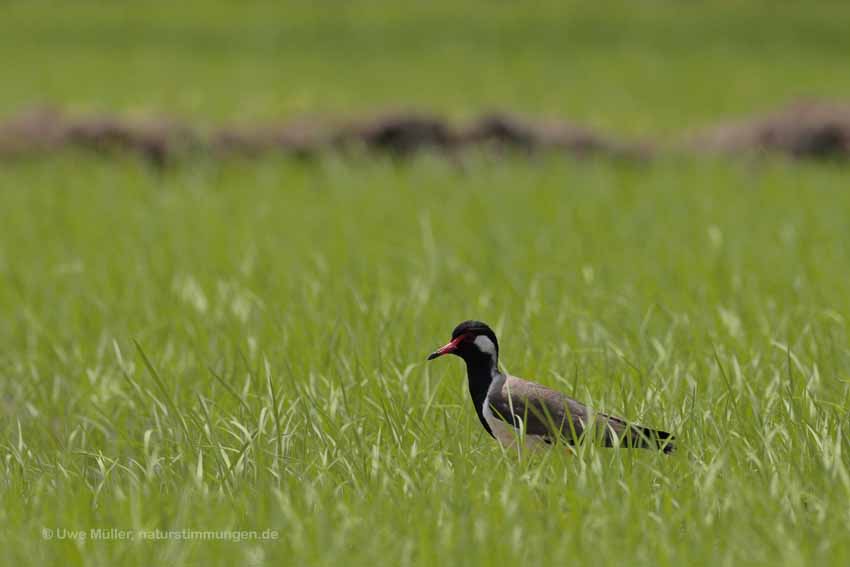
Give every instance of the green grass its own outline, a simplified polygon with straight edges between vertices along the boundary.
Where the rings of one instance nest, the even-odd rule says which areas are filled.
[[[462,171],[427,156],[403,167],[384,162],[255,163],[195,166],[157,175],[135,162],[112,162],[78,156],[15,165],[0,176],[0,275],[2,410],[2,548],[8,562],[69,560],[73,563],[287,561],[292,564],[568,563],[578,555],[600,564],[840,564],[850,559],[847,421],[850,301],[846,169],[777,162],[736,166],[668,161],[647,169],[550,160],[523,164],[474,160]],[[425,354],[446,340],[455,322],[477,316],[499,327],[505,367],[680,436],[677,456],[586,448],[573,458],[559,452],[520,458],[485,436],[470,405],[462,365],[455,359],[424,364]],[[43,542],[40,529],[277,529],[276,542]]]
[[[647,135],[679,132],[734,115],[758,112],[803,96],[850,97],[850,74],[844,72],[850,45],[846,31],[850,5],[842,0],[773,2],[724,0],[701,2],[605,0],[598,2],[556,0],[524,3],[478,1],[311,3],[249,2],[53,2],[34,0],[4,3],[0,17],[0,66],[3,70],[0,113],[43,102],[79,112],[104,111],[137,114],[165,114],[211,122],[276,120],[306,114],[346,115],[395,107],[414,107],[465,117],[491,108],[570,118],[611,131]]]
[[[428,154],[402,164],[367,157],[216,162],[201,156],[160,172],[129,156],[70,153],[0,163],[0,564],[569,565],[841,565],[850,563],[850,398],[850,243],[848,167],[832,163],[664,158],[645,165],[539,156],[513,160],[475,154],[456,164]],[[350,114],[401,104],[463,117],[491,108],[566,116],[620,133],[665,135],[809,94],[847,97],[847,2],[631,2],[507,3],[329,4],[322,8],[259,2],[4,2],[0,8],[0,117],[37,103],[130,115],[166,113],[209,124],[238,120],[274,120],[301,114]],[[457,359],[424,360],[460,319],[486,320],[499,331],[505,368],[679,437],[675,456],[595,448],[517,456],[485,436],[470,403],[462,364]],[[265,541],[92,541],[90,530],[277,530],[277,539]],[[82,530],[89,540],[60,538]]]

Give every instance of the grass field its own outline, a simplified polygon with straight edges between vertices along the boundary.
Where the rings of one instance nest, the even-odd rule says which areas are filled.
[[[0,163],[0,563],[13,564],[567,565],[840,565],[850,563],[850,451],[848,421],[850,386],[850,198],[847,166],[833,163],[665,158],[650,165],[544,157],[517,160],[472,155],[461,166],[427,154],[402,164],[379,158],[191,162],[158,172],[136,159],[73,153]],[[804,94],[848,95],[850,80],[843,70],[849,40],[840,33],[841,3],[791,3],[765,11],[767,3],[645,4],[635,14],[615,10],[623,4],[544,6],[516,15],[503,3],[486,18],[482,7],[418,6],[413,13],[381,3],[334,13],[264,5],[163,4],[155,17],[112,3],[9,3],[0,21],[0,56],[7,62],[0,114],[40,100],[72,109],[175,113],[213,122],[323,112],[356,112],[402,102],[459,115],[492,106],[573,117],[586,123],[634,133],[678,131],[728,112],[745,112]],[[505,368],[679,437],[675,456],[582,447],[574,457],[560,451],[526,456],[503,450],[479,427],[459,360],[423,361],[462,318],[485,319],[498,330]],[[144,530],[252,530],[269,540],[138,540]],[[277,36],[292,21],[292,50]],[[128,530],[136,540],[118,541],[110,530]]]
[[[419,107],[463,117],[493,109],[569,117],[592,126],[635,134],[678,132],[732,115],[759,111],[801,96],[850,97],[850,74],[845,73],[850,37],[846,32],[850,6],[843,0],[773,2],[768,0],[694,2],[606,0],[591,2],[581,0],[525,2],[520,10],[514,3],[488,1],[396,3],[381,1],[338,3],[154,1],[145,4],[99,1],[64,2],[35,0],[5,2],[0,23],[0,62],[4,71],[0,111],[40,103],[58,104],[76,111],[120,111],[140,115],[164,113],[209,122],[276,119],[307,114],[348,114],[390,107]]]

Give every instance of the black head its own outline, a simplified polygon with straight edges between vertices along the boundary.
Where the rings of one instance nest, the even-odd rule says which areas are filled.
[[[452,340],[447,344],[429,355],[428,361],[446,354],[454,354],[469,362],[473,359],[488,357],[494,365],[498,362],[499,345],[496,335],[488,325],[480,321],[468,320],[459,324],[452,332]]]

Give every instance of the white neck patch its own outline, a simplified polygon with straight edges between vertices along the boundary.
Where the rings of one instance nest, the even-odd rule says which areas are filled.
[[[495,364],[497,358],[497,354],[495,345],[491,339],[485,335],[478,335],[473,342],[480,351],[489,355]]]

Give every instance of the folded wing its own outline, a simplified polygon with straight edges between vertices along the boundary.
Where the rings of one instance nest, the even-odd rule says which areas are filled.
[[[620,418],[602,413],[591,412],[586,406],[559,392],[538,384],[509,375],[500,392],[489,396],[491,409],[496,416],[518,428],[524,429],[526,435],[536,435],[550,443],[560,441],[575,445],[587,439],[595,440],[606,446],[618,446],[661,449],[667,454],[673,450],[672,437],[669,433],[631,424]]]

